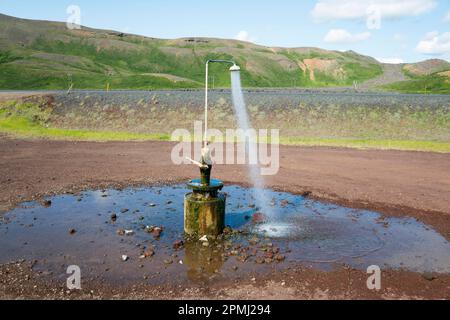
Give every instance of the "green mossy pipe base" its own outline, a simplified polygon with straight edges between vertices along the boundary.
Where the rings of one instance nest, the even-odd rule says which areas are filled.
[[[217,236],[223,233],[225,225],[225,215],[226,197],[222,194],[218,193],[217,197],[205,197],[195,193],[190,193],[185,196],[184,213],[184,226],[186,234],[192,236]]]

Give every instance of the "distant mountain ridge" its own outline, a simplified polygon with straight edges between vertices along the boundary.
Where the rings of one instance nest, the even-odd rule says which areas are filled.
[[[204,62],[208,59],[234,59],[242,68],[243,84],[248,87],[309,87],[350,86],[372,80],[367,83],[377,83],[376,79],[383,77],[387,67],[373,58],[350,51],[344,52],[332,51],[316,48],[295,48],[267,47],[241,41],[209,38],[157,39],[107,30],[100,30],[84,27],[80,30],[68,30],[65,23],[20,19],[0,14],[0,89],[65,89],[70,86],[81,89],[149,89],[172,88],[194,88],[201,87],[204,80]],[[418,72],[427,74],[450,71],[450,64],[442,60],[434,60],[429,63],[409,64],[404,66],[405,74]],[[211,67],[211,82],[215,87],[229,86],[229,76],[224,70],[225,66],[215,65]],[[403,80],[395,76],[392,82]]]

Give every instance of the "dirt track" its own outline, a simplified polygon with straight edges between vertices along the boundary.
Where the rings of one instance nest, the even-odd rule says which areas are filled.
[[[387,151],[361,151],[345,149],[281,147],[281,168],[278,175],[267,178],[268,186],[296,193],[308,193],[312,197],[350,206],[377,210],[388,215],[413,216],[432,226],[448,239],[450,238],[450,155],[426,153]],[[165,142],[119,143],[99,143],[44,141],[24,141],[0,138],[0,210],[4,211],[25,200],[30,200],[41,195],[74,191],[89,188],[150,184],[158,182],[178,182],[197,176],[197,170],[189,166],[173,166],[169,155],[174,144]],[[449,277],[431,282],[411,273],[388,273],[395,290],[387,288],[383,293],[375,295],[364,293],[363,273],[339,271],[317,275],[317,286],[312,282],[310,294],[301,295],[294,290],[291,296],[285,296],[289,291],[281,290],[277,298],[314,298],[315,288],[335,288],[337,293],[328,293],[323,298],[349,298],[356,297],[387,298],[392,292],[392,297],[434,297],[449,298],[450,282]],[[246,180],[245,168],[240,166],[217,166],[214,170],[214,176],[230,183],[241,183]],[[250,283],[247,291],[256,294],[248,297],[268,297],[274,284],[266,284],[266,290],[255,287]],[[0,286],[3,297],[15,297],[19,291],[19,287],[10,286],[10,281]],[[353,289],[342,283],[336,285],[336,279],[349,279],[358,285]],[[290,273],[284,276],[306,281],[304,273]],[[237,298],[246,297],[240,290],[231,296]],[[139,297],[146,296],[143,289],[133,296]],[[172,297],[180,297],[180,293],[175,292]],[[396,281],[398,277],[406,278],[400,282]],[[346,294],[337,294],[345,289]],[[204,291],[203,296],[212,296]],[[12,275],[21,273],[14,271]]]

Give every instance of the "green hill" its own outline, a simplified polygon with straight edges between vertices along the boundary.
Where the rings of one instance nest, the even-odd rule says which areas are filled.
[[[232,59],[242,66],[242,76],[244,87],[310,87],[351,86],[355,81],[359,83],[377,83],[376,79],[382,77],[386,67],[372,58],[349,51],[345,52],[331,51],[315,48],[272,48],[235,40],[203,38],[189,38],[170,40],[158,39],[106,30],[98,30],[84,27],[80,30],[68,30],[65,23],[20,19],[0,14],[0,89],[67,89],[72,83],[75,89],[104,89],[108,86],[112,89],[200,88],[204,80],[204,62],[208,59]],[[211,65],[211,81],[217,87],[229,86],[229,75],[222,65]]]
[[[412,64],[405,64],[403,67],[403,71],[408,80],[404,81],[396,82],[387,85],[386,88],[393,91],[408,93],[433,93],[450,94],[450,63],[446,61],[437,59],[432,59],[421,62]]]
[[[64,23],[20,19],[0,14],[0,89],[66,89],[72,81],[75,88],[104,89],[109,81],[112,89],[193,88],[202,86],[204,74],[204,62],[210,58],[233,59],[243,67],[242,74],[244,85],[250,87],[294,87],[345,86],[379,76],[383,71],[377,60],[350,52],[341,52],[329,51],[313,48],[271,48],[240,41],[202,38],[190,38],[171,40],[158,39],[104,30],[97,30],[84,27],[80,30],[69,30]],[[225,66],[213,65],[211,72],[216,87],[229,86],[229,75],[221,70]]]

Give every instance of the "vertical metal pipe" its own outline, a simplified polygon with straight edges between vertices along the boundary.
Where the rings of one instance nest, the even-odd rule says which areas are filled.
[[[209,70],[209,61],[207,61],[206,64],[206,68],[205,87],[205,123],[204,142],[204,147],[207,147],[207,141],[208,123],[208,80],[209,74],[208,76]]]

